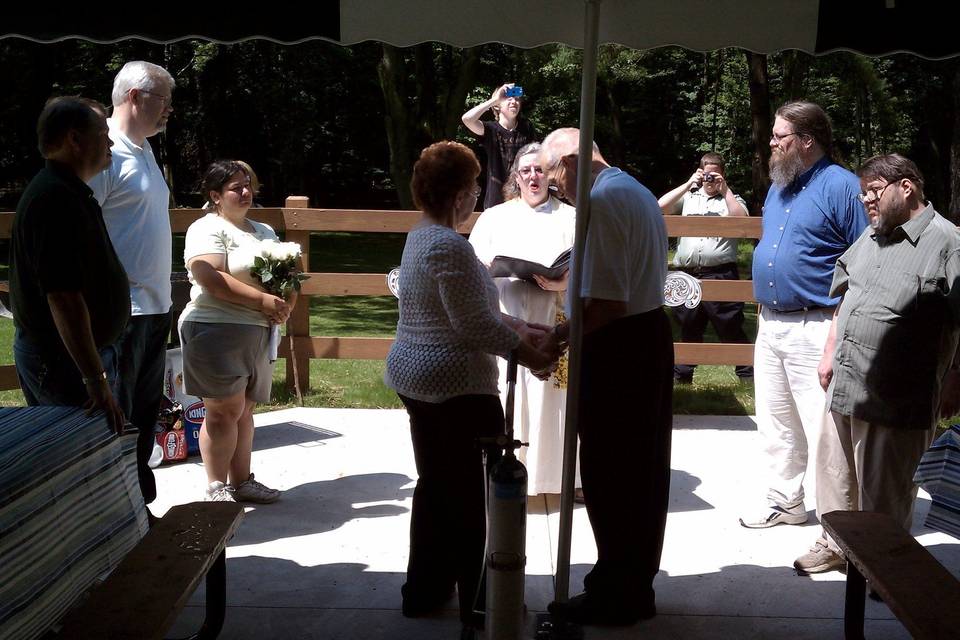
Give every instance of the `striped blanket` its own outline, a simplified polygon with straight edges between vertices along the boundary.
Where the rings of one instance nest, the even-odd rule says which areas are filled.
[[[920,484],[931,496],[932,502],[925,523],[928,527],[960,538],[960,425],[954,425],[936,439],[923,456],[914,476],[914,481]]]
[[[136,434],[114,437],[102,415],[87,417],[82,410],[65,407],[0,408],[0,639],[36,638],[48,630],[85,591],[120,562],[147,531],[146,511],[138,485],[136,466]]]

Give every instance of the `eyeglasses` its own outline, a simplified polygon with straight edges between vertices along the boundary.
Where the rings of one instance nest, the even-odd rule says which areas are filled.
[[[775,143],[779,144],[783,140],[791,136],[796,135],[803,135],[799,132],[793,132],[782,135],[777,135],[776,133],[772,133],[770,139]]]
[[[560,184],[560,172],[565,170],[565,168],[562,157],[553,168],[548,173],[549,180],[548,181],[548,189],[553,191],[561,198],[565,198],[564,193]]]
[[[865,204],[880,200],[886,188],[890,186],[893,182],[889,182],[879,189],[874,188],[868,189],[857,195],[859,201]]]
[[[146,90],[140,89],[138,91],[141,93],[148,94],[158,98],[162,101],[163,107],[165,108],[172,104],[172,95],[164,95]]]
[[[544,173],[543,168],[539,166],[531,167],[523,167],[518,170],[518,174],[522,177],[526,178],[535,173],[538,175],[543,175]]]

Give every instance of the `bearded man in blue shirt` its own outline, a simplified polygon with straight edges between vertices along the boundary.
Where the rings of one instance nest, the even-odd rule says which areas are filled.
[[[858,196],[861,187],[856,176],[835,162],[830,119],[820,106],[810,102],[789,102],[777,110],[772,133],[770,168],[771,186],[764,205],[762,236],[754,253],[752,273],[755,298],[760,305],[754,358],[757,426],[766,458],[766,505],[739,519],[744,528],[765,528],[780,524],[801,524],[807,521],[803,482],[808,464],[808,451],[816,451],[816,442],[830,417],[817,371],[838,299],[829,295],[836,261],[857,238],[868,222]]]

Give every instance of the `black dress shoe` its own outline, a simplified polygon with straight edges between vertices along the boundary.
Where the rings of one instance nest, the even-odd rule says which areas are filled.
[[[432,614],[442,609],[442,608],[450,598],[452,594],[452,588],[445,593],[444,592],[427,594],[412,589],[406,584],[401,587],[402,601],[402,605],[401,612],[404,617],[415,618]]]
[[[547,610],[553,615],[561,619],[581,625],[614,626],[630,626],[641,620],[652,618],[657,614],[655,604],[651,603],[646,606],[630,606],[608,602],[606,598],[599,596],[592,596],[585,593],[581,593],[566,602],[551,602]]]

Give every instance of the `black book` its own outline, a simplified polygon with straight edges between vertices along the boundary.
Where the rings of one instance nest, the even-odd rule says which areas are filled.
[[[528,260],[506,256],[497,256],[493,259],[489,268],[489,272],[492,277],[515,277],[535,283],[533,275],[536,274],[550,280],[559,280],[569,268],[572,252],[572,248],[560,254],[552,265],[548,266]]]

